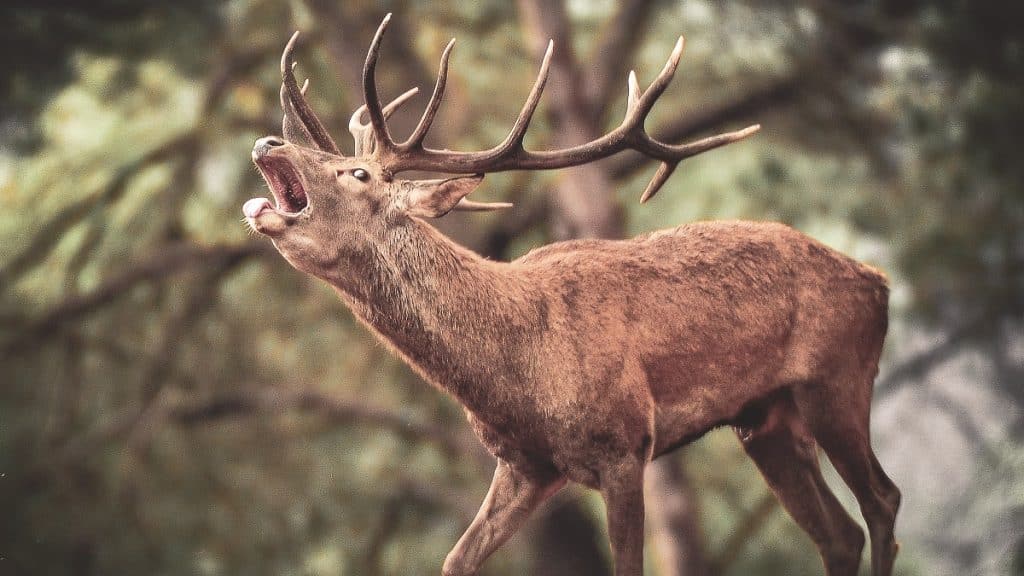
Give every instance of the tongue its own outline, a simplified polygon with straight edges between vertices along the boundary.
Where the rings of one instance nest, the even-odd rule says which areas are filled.
[[[245,202],[242,208],[243,214],[248,218],[256,218],[263,210],[271,208],[269,200],[265,198],[254,198]]]

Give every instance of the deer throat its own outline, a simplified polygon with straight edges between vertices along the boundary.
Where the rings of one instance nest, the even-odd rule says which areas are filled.
[[[356,316],[429,382],[455,396],[472,410],[485,400],[478,391],[487,388],[493,378],[487,367],[513,365],[527,353],[516,348],[529,341],[525,332],[536,333],[540,328],[538,304],[531,304],[517,278],[511,273],[507,264],[487,261],[454,243],[426,224],[416,221],[410,230],[400,231],[356,266],[361,272],[347,288],[335,286]]]

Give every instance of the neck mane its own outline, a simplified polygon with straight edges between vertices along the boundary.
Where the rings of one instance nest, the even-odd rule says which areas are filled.
[[[330,280],[356,316],[413,366],[425,379],[454,395],[474,412],[487,404],[480,387],[490,388],[495,379],[507,379],[514,355],[522,354],[516,343],[524,341],[523,332],[536,329],[543,304],[513,272],[509,264],[487,260],[455,243],[424,222],[412,218],[388,228],[364,251],[352,256],[338,281]]]

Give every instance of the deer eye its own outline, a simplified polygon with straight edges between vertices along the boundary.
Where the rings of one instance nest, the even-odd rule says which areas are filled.
[[[370,175],[366,170],[357,168],[352,171],[352,175],[358,180],[362,182],[366,182],[370,179]]]

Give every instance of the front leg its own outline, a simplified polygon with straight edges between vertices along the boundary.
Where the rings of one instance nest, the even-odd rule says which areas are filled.
[[[638,458],[628,457],[603,470],[601,476],[601,492],[606,504],[609,534],[615,567],[615,576],[643,576],[644,514],[643,475],[645,462]]]
[[[443,576],[470,576],[476,573],[482,563],[518,529],[533,509],[561,488],[565,483],[564,477],[544,482],[533,480],[515,471],[504,460],[499,460],[489,491],[474,520],[447,557],[443,567]]]

